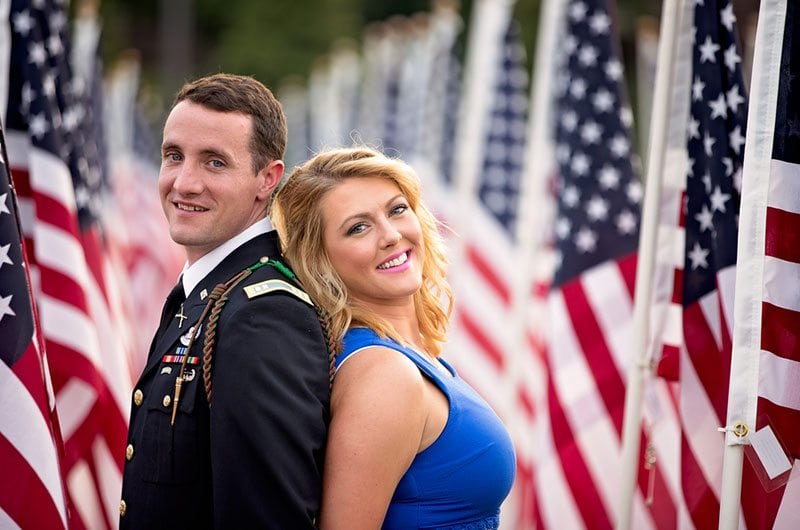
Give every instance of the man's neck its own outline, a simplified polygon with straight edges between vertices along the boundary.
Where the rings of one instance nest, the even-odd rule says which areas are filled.
[[[272,230],[272,226],[268,218],[265,217],[221,245],[190,263],[187,255],[187,261],[182,272],[184,289],[187,297],[202,279],[206,277],[212,270],[237,248],[253,238],[266,233]]]

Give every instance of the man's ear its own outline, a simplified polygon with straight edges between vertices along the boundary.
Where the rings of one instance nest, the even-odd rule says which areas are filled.
[[[261,185],[258,191],[258,198],[262,200],[267,200],[280,182],[284,172],[284,162],[281,160],[273,160],[266,165],[259,173],[259,176],[262,180]]]

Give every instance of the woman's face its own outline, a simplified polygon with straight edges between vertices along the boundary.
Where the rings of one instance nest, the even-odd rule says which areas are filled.
[[[324,196],[320,204],[324,228],[324,246],[332,265],[345,284],[352,298],[370,307],[413,304],[413,296],[422,285],[422,264],[425,250],[419,220],[398,186],[392,180],[378,177],[357,177],[343,180]]]

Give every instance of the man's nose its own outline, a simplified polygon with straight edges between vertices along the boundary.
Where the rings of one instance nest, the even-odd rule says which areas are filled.
[[[182,194],[197,194],[201,192],[203,188],[202,180],[197,173],[198,171],[192,164],[184,163],[176,170],[175,179],[173,183],[173,189]]]

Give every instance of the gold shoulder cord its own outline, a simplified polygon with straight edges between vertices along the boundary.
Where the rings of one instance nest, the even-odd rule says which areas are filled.
[[[203,362],[203,374],[204,388],[208,403],[210,408],[212,399],[211,379],[212,371],[211,365],[215,341],[216,329],[221,311],[229,299],[229,295],[239,284],[256,270],[266,265],[272,266],[291,281],[300,284],[292,270],[281,262],[264,256],[253,265],[245,269],[226,282],[218,284],[209,295],[209,299],[201,315],[193,327],[196,331],[208,315],[208,322],[204,333]],[[314,304],[314,308],[321,326],[325,339],[329,365],[329,380],[332,385],[334,371],[335,347],[330,331],[329,318],[319,307]],[[188,358],[197,334],[192,331],[181,365],[180,371],[175,383],[171,426],[175,421]]]

